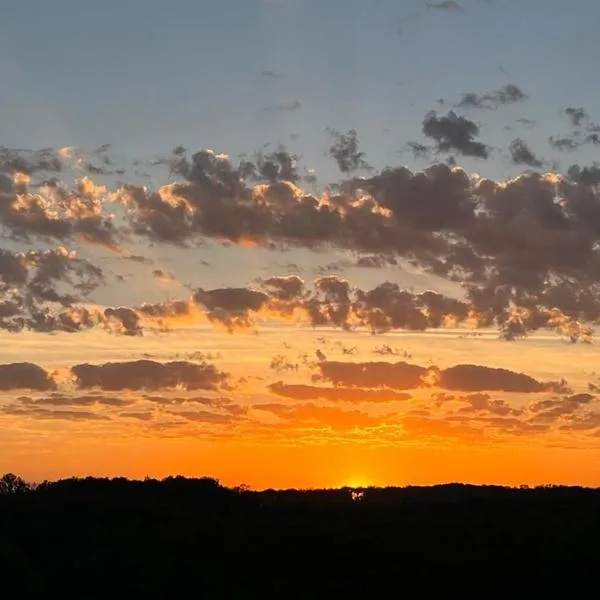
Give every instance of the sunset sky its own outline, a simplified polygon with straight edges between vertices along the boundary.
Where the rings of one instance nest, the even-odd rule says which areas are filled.
[[[428,484],[453,481],[518,485],[553,483],[600,485],[600,356],[595,330],[600,319],[600,167],[600,88],[597,84],[599,4],[590,0],[470,0],[429,2],[402,0],[223,0],[219,2],[107,0],[93,5],[69,0],[13,0],[0,21],[0,123],[0,472],[12,471],[32,481],[71,476],[215,476],[228,485],[246,484],[258,488]]]

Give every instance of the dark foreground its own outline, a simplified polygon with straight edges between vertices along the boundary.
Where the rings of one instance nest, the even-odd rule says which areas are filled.
[[[329,598],[429,596],[431,591],[446,594],[455,589],[478,589],[481,595],[496,595],[501,590],[524,591],[523,585],[551,587],[568,578],[572,591],[595,581],[600,570],[600,490],[556,487],[517,490],[497,487],[476,487],[453,484],[428,488],[369,488],[360,499],[348,489],[325,491],[252,491],[224,488],[212,479],[169,478],[165,480],[74,479],[45,483],[31,490],[5,477],[0,484],[0,569],[5,597],[30,597],[42,591],[45,596],[89,598]]]

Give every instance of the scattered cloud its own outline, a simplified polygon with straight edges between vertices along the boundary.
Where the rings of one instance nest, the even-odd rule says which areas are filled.
[[[543,168],[543,162],[538,158],[535,155],[524,140],[517,138],[510,143],[509,150],[512,163],[518,165],[525,165],[538,168]]]
[[[435,111],[431,111],[424,118],[422,129],[423,134],[436,142],[438,152],[444,153],[453,151],[465,156],[485,159],[489,158],[489,146],[474,139],[480,134],[480,128],[476,123],[451,111],[445,116],[438,116]]]
[[[482,95],[472,92],[464,93],[459,102],[455,104],[455,107],[464,109],[471,108],[478,108],[497,109],[502,106],[525,101],[529,98],[519,87],[513,84],[508,84],[498,89],[488,92]]]

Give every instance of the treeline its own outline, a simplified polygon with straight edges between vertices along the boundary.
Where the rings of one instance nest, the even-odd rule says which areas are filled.
[[[252,598],[376,597],[418,582],[422,590],[440,585],[470,585],[484,577],[493,578],[494,589],[520,580],[544,584],[566,575],[581,583],[596,575],[600,553],[600,489],[548,486],[522,489],[454,484],[426,487],[264,491],[225,487],[213,478],[188,479],[181,477],[135,481],[125,479],[75,478],[30,485],[14,474],[0,478],[0,565],[25,595],[51,589],[79,589],[81,598],[109,598],[126,592],[145,597],[177,598],[180,590],[194,589],[193,597]]]

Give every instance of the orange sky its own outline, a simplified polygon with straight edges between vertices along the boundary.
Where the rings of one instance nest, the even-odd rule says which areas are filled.
[[[191,476],[212,475],[228,485],[247,484],[254,488],[429,484],[452,481],[516,485],[553,483],[600,485],[600,450],[593,426],[576,429],[590,415],[589,404],[576,402],[594,379],[595,346],[566,344],[554,335],[540,335],[518,346],[497,339],[494,333],[465,338],[459,331],[373,335],[363,332],[326,332],[291,326],[263,326],[255,334],[226,332],[205,326],[142,337],[115,338],[101,332],[54,335],[40,344],[40,334],[1,334],[0,363],[29,361],[45,367],[59,385],[52,391],[11,390],[0,393],[5,412],[0,414],[2,448],[0,471],[13,471],[35,481],[78,475],[161,477],[176,473]],[[324,371],[315,355],[318,349],[330,364],[351,362],[360,365],[376,361],[436,366],[442,370],[458,363],[503,368],[512,373],[525,371],[538,383],[565,378],[572,389],[565,392],[546,389],[525,392],[444,390],[444,379],[397,391],[358,387],[314,380],[314,375]],[[164,389],[142,390],[78,389],[69,368],[75,364],[123,363],[141,358],[163,364],[180,359],[201,365],[202,358],[231,375],[223,390]],[[299,365],[297,369],[274,368],[273,358]],[[386,345],[395,353],[384,357],[378,352]],[[396,374],[390,385],[402,388]],[[204,357],[194,354],[201,343]],[[306,365],[297,359],[306,353]],[[301,384],[302,397],[294,397]]]

